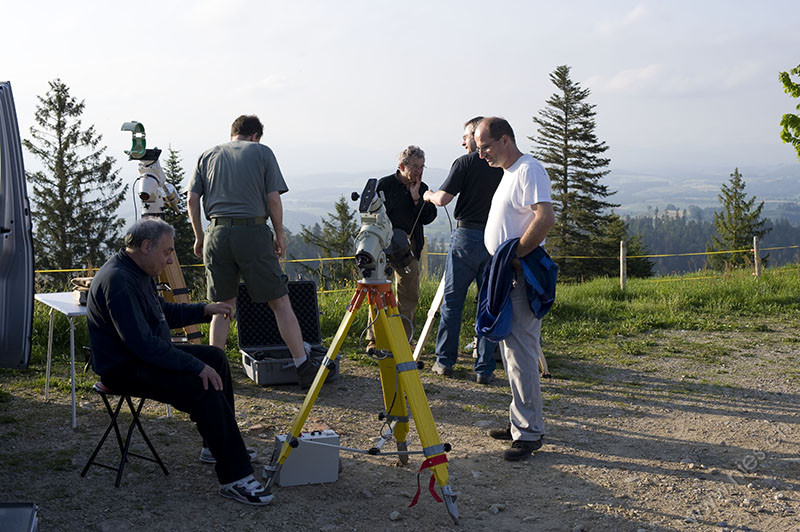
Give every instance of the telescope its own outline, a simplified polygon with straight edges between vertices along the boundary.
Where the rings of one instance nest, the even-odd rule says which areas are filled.
[[[359,208],[361,226],[358,234],[355,239],[356,251],[355,255],[357,264],[364,280],[382,282],[391,278],[393,268],[407,269],[413,257],[410,250],[410,244],[407,234],[400,229],[393,229],[385,209],[383,193],[376,190],[377,184],[377,178],[371,178],[367,182],[363,191],[360,196],[356,191],[352,193],[351,198],[354,202],[360,199]]]
[[[121,131],[132,131],[132,148],[124,152],[129,155],[130,159],[139,161],[138,169],[140,174],[134,184],[134,189],[141,202],[141,216],[154,216],[163,217],[164,205],[179,213],[177,192],[174,186],[168,182],[159,161],[161,150],[157,148],[146,149],[146,143],[144,126],[140,122],[133,121],[123,123]]]

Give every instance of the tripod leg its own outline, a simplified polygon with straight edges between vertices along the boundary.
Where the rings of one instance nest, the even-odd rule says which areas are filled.
[[[314,380],[309,389],[301,407],[290,426],[289,435],[283,444],[276,464],[265,466],[264,471],[267,489],[271,488],[275,476],[291,452],[292,445],[296,446],[298,437],[318,396],[323,384],[329,373],[335,359],[354,320],[359,305],[349,307],[329,348],[325,358]]]
[[[379,367],[384,401],[387,417],[385,421],[391,425],[394,421],[393,430],[393,435],[397,443],[397,448],[400,453],[408,450],[406,441],[409,425],[409,419],[404,390],[399,380],[395,360],[392,356],[379,360]],[[385,314],[379,325],[376,321],[375,333],[377,346],[382,349],[389,349],[389,343],[386,330],[382,324],[385,320]],[[404,465],[408,462],[408,454],[400,454],[398,458],[399,464]]]
[[[445,277],[443,276],[439,284],[428,312],[426,321],[418,339],[413,355],[414,361],[419,360],[425,341],[433,326],[434,321],[438,314],[443,300],[445,284]]]
[[[410,349],[400,317],[387,318],[386,313],[380,312],[376,324],[378,329],[385,331],[394,357],[400,388],[404,390],[425,455],[427,459],[444,458],[430,467],[438,484],[441,488],[448,512],[454,521],[458,523],[458,509],[455,503],[456,494],[449,485],[449,475],[445,455],[445,446],[441,443],[425,393]],[[397,312],[396,307],[388,306],[389,313],[394,316]]]

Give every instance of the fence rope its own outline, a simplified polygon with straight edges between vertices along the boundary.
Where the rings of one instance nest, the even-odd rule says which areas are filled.
[[[628,255],[627,259],[678,257],[722,254],[743,253],[751,253],[755,250],[748,249],[697,252],[666,254],[634,255]],[[317,262],[347,260],[354,260],[355,256],[348,256],[344,257],[326,257],[295,259],[284,259],[279,262],[286,263]],[[97,271],[100,267],[93,267],[89,268],[56,269],[42,270],[33,270],[37,274],[81,272]],[[612,259],[619,260],[619,255],[615,256],[553,256],[552,259]],[[761,248],[761,251],[769,251],[787,249],[795,249],[800,248],[800,244],[787,246]],[[205,267],[204,263],[181,265],[182,268],[186,268]],[[428,255],[446,256],[447,252],[429,252]]]

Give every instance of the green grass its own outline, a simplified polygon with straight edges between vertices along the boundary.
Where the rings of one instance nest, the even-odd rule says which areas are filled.
[[[543,342],[551,369],[566,373],[578,383],[592,384],[602,380],[602,364],[636,366],[644,372],[648,359],[668,356],[717,365],[733,353],[738,356],[755,345],[752,340],[741,339],[732,344],[708,333],[743,332],[770,333],[787,321],[800,318],[800,304],[797,299],[800,288],[800,277],[794,267],[766,269],[761,278],[754,278],[749,271],[735,271],[718,278],[695,280],[697,274],[644,280],[632,278],[623,292],[615,279],[603,278],[580,284],[562,284],[558,286],[556,302],[543,324]],[[49,317],[48,309],[36,302],[31,365],[29,371],[0,370],[0,403],[6,400],[10,392],[21,387],[43,389]],[[323,343],[331,344],[354,292],[347,290],[318,295]],[[57,312],[54,330],[54,365],[51,386],[58,390],[68,391],[69,328],[67,320]],[[365,341],[361,333],[367,325],[367,309],[365,305],[357,312],[339,355],[363,364],[374,365],[375,361],[362,354]],[[76,364],[79,393],[88,391],[95,379],[91,371],[82,375],[83,346],[89,343],[85,320],[76,320]],[[416,319],[418,330],[422,328],[440,278],[423,279]],[[474,285],[467,296],[459,346],[464,347],[474,336],[475,290]],[[231,364],[239,365],[240,358],[234,322],[226,348]],[[433,353],[436,330],[435,326],[425,343],[425,353]],[[782,335],[776,341],[790,346],[800,342],[800,337]],[[684,340],[680,331],[691,331],[695,336]],[[204,324],[199,328],[207,335],[208,326]],[[593,370],[584,370],[590,362]],[[791,378],[800,379],[795,372]]]

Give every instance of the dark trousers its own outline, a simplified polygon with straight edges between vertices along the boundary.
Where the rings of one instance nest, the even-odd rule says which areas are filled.
[[[190,415],[204,441],[217,460],[215,468],[220,484],[234,482],[254,472],[235,418],[234,398],[230,368],[222,350],[214,346],[189,344],[178,348],[197,358],[217,371],[223,383],[223,391],[215,391],[211,386],[205,390],[201,379],[196,375],[175,372],[148,365],[139,365],[125,368],[125,370],[101,376],[102,382],[115,391],[167,403]]]

